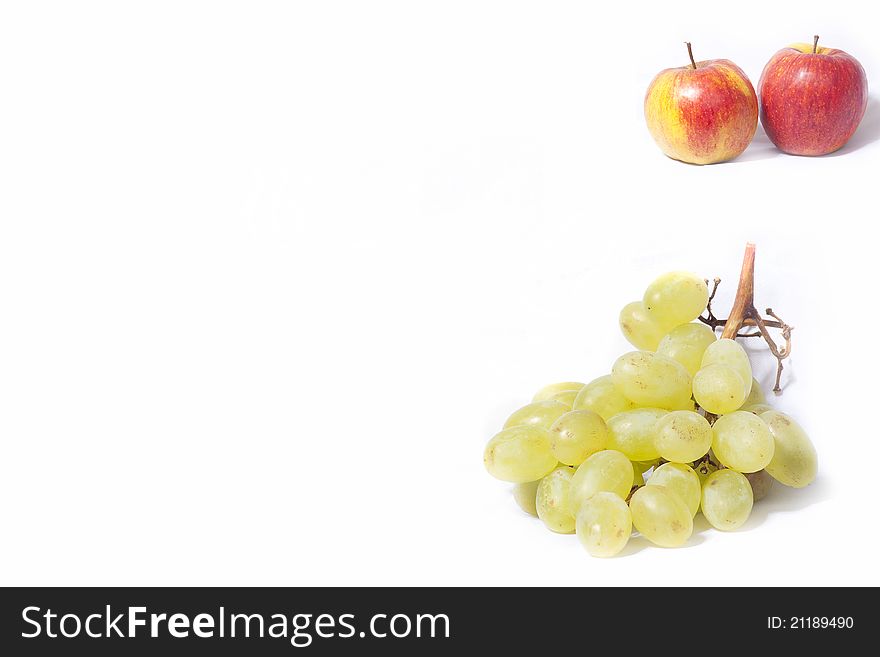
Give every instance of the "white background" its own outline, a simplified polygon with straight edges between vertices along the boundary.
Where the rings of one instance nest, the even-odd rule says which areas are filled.
[[[469,2],[3,2],[0,25],[0,584],[364,585],[880,584],[877,565],[876,404],[876,224],[880,128],[878,11],[866,2],[613,3]],[[675,267],[724,278],[717,308],[729,307],[745,241],[758,242],[757,303],[772,306],[797,328],[779,408],[794,414],[811,433],[820,455],[819,479],[805,491],[776,488],[741,531],[723,535],[701,524],[686,548],[666,551],[635,540],[617,560],[590,559],[573,536],[554,535],[516,508],[505,485],[483,471],[482,448],[506,417],[544,383],[599,377],[628,346],[617,330],[616,315],[655,275]],[[859,133],[834,157],[798,158],[778,154],[760,130],[747,152],[733,163],[697,168],[665,159],[651,140],[642,119],[642,94],[657,70],[687,63],[683,40],[692,40],[697,59],[730,57],[757,83],[763,64],[777,49],[815,34],[861,60],[874,91]],[[769,384],[774,361],[762,350],[752,355],[762,383]]]

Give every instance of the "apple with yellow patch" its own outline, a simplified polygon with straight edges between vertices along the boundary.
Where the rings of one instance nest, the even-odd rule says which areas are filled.
[[[711,164],[733,159],[744,151],[754,136],[758,120],[758,101],[754,88],[745,73],[731,61],[724,59],[694,61],[691,44],[687,43],[690,65],[662,70],[652,81],[645,96],[644,109],[648,129],[662,151],[671,158],[693,164]]]

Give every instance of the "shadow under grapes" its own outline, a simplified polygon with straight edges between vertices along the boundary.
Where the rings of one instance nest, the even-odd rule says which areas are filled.
[[[799,511],[812,505],[828,500],[830,496],[830,491],[826,480],[820,476],[808,486],[800,489],[788,487],[774,481],[773,485],[765,498],[755,503],[749,518],[738,531],[749,531],[758,527],[764,523],[771,514],[778,513],[783,513]]]

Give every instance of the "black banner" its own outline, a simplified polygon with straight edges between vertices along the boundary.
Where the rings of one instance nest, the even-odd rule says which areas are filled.
[[[567,650],[593,652],[602,645],[615,654],[637,654],[638,648],[664,644],[688,651],[740,648],[761,654],[762,647],[853,648],[867,637],[873,624],[867,591],[831,588],[765,589],[699,587],[695,588],[505,588],[37,588],[5,589],[0,592],[0,647],[3,655],[67,655],[73,650],[91,655],[293,654],[336,655],[376,651],[390,655],[447,654],[458,648],[482,648],[519,653]]]

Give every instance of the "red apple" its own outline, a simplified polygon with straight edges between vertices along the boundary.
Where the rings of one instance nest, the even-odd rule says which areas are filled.
[[[694,164],[710,164],[731,159],[743,152],[753,138],[758,122],[757,98],[753,86],[743,71],[729,60],[721,59],[696,62],[687,43],[690,65],[662,70],[652,81],[645,96],[644,111],[649,131],[663,152],[671,158]]]
[[[830,153],[842,147],[855,132],[866,110],[868,95],[866,75],[860,63],[852,56],[841,50],[818,46],[818,35],[812,44],[794,44],[777,52],[765,66],[759,82],[760,108],[761,122],[770,140],[781,150],[790,154],[814,156]]]

